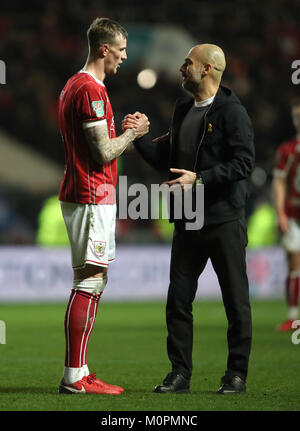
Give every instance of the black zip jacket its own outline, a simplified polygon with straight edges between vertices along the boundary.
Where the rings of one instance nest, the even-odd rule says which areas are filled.
[[[203,132],[200,138],[198,149],[195,155],[194,172],[201,176],[204,184],[204,224],[220,223],[239,218],[244,215],[244,209],[248,192],[248,179],[254,167],[255,155],[252,126],[248,114],[236,95],[228,88],[220,86],[213,102],[205,113],[203,124]],[[153,167],[162,172],[168,172],[169,179],[175,179],[179,174],[172,174],[168,169],[181,167],[176,165],[179,130],[183,119],[194,102],[194,98],[187,96],[177,100],[173,117],[168,134],[158,142],[152,142],[147,135],[135,142],[135,147],[145,160]]]

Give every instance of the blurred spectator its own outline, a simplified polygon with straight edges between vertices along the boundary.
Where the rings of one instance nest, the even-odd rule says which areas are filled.
[[[42,207],[38,217],[39,224],[38,227],[36,242],[38,245],[51,247],[64,246],[69,246],[69,241],[62,214],[59,200],[58,199],[58,194],[47,199]]]
[[[272,204],[268,201],[264,201],[259,203],[251,215],[248,220],[248,248],[251,249],[273,246],[278,243],[277,221],[276,212]]]
[[[33,242],[34,236],[34,229],[22,215],[10,205],[7,198],[0,192],[0,243],[5,245],[12,244],[19,245]]]

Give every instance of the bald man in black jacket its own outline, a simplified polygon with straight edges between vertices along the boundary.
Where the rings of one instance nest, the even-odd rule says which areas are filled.
[[[186,220],[173,220],[175,224],[172,246],[169,287],[166,311],[168,333],[167,348],[172,369],[161,385],[155,387],[155,393],[190,393],[190,381],[192,373],[193,323],[192,306],[196,293],[199,276],[203,271],[209,258],[218,277],[228,322],[227,338],[228,342],[228,355],[226,371],[221,380],[221,385],[217,392],[224,395],[245,392],[252,335],[251,313],[246,263],[247,229],[245,219],[245,204],[248,192],[247,180],[253,170],[255,157],[252,125],[247,113],[237,97],[231,90],[220,85],[223,72],[226,65],[224,53],[217,45],[203,44],[192,47],[180,69],[183,80],[183,88],[192,94],[177,101],[171,125],[168,133],[149,142],[146,137],[135,142],[136,149],[152,166],[160,171],[170,172],[167,184],[180,186],[204,184],[204,226],[197,230],[188,230]],[[132,127],[141,114],[127,115],[123,121],[123,129]]]

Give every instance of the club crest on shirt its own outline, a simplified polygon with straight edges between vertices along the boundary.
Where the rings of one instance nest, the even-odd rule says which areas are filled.
[[[100,101],[93,101],[92,104],[93,109],[97,117],[100,118],[104,116],[104,101],[102,100],[98,100]]]
[[[99,257],[103,257],[105,253],[106,242],[102,241],[94,241],[94,246],[95,254]]]

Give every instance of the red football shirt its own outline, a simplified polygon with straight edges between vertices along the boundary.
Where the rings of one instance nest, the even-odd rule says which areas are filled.
[[[287,189],[285,205],[285,211],[288,217],[300,220],[300,140],[293,139],[282,144],[279,148],[277,154],[277,160],[274,171],[274,176],[284,176],[286,179]]]
[[[113,113],[105,85],[88,72],[80,71],[68,80],[60,95],[59,102],[59,125],[65,149],[65,170],[58,197],[62,201],[85,204],[112,204],[116,202],[115,192],[117,180],[117,158],[101,166],[94,160],[84,135],[83,128],[96,121],[107,125],[109,137],[113,138],[116,136]]]

